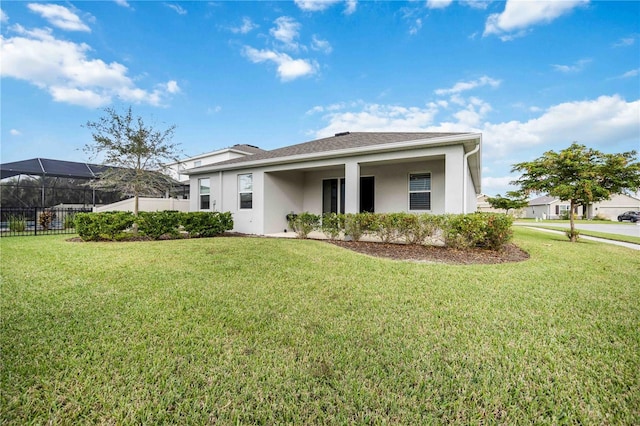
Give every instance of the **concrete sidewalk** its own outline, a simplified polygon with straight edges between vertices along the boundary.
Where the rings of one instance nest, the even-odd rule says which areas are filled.
[[[584,235],[580,235],[580,239],[588,240],[593,241],[610,244],[616,245],[628,248],[635,250],[640,250],[640,244],[637,244],[612,240]],[[562,235],[566,235],[565,232],[538,227],[525,225],[516,225],[544,232],[552,233]]]

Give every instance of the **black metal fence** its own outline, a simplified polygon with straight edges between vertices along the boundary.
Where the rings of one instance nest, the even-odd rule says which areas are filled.
[[[0,236],[17,236],[40,235],[63,234],[75,234],[74,218],[76,213],[87,212],[91,212],[92,208],[43,208],[39,207],[25,208],[6,208],[4,207],[0,209]]]

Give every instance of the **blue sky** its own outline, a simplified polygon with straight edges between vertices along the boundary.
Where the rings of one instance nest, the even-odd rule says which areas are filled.
[[[173,141],[180,143],[186,157],[242,143],[272,149],[346,131],[470,131],[483,133],[483,192],[492,195],[507,191],[514,162],[533,160],[548,150],[562,150],[575,141],[606,152],[640,150],[640,1],[554,1],[320,1],[271,2],[207,1],[175,2],[118,0],[114,1],[55,2],[1,1],[1,161],[8,162],[37,157],[82,161],[90,160],[81,149],[92,140],[89,130],[81,126],[102,116],[105,106],[123,110],[131,105],[135,114],[161,130],[174,123],[177,127]]]

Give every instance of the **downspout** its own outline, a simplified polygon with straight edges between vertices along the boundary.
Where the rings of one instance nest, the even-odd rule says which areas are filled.
[[[467,212],[467,182],[466,175],[468,167],[468,157],[478,152],[480,148],[480,144],[479,140],[474,149],[464,155],[463,164],[463,213],[466,214]]]

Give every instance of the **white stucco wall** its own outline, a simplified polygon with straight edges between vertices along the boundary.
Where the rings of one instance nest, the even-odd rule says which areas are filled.
[[[264,175],[264,201],[265,205],[264,222],[264,234],[282,232],[289,227],[285,216],[292,212],[299,212],[304,211],[303,207],[304,193],[304,173],[300,171],[292,171],[288,172],[266,173]]]

